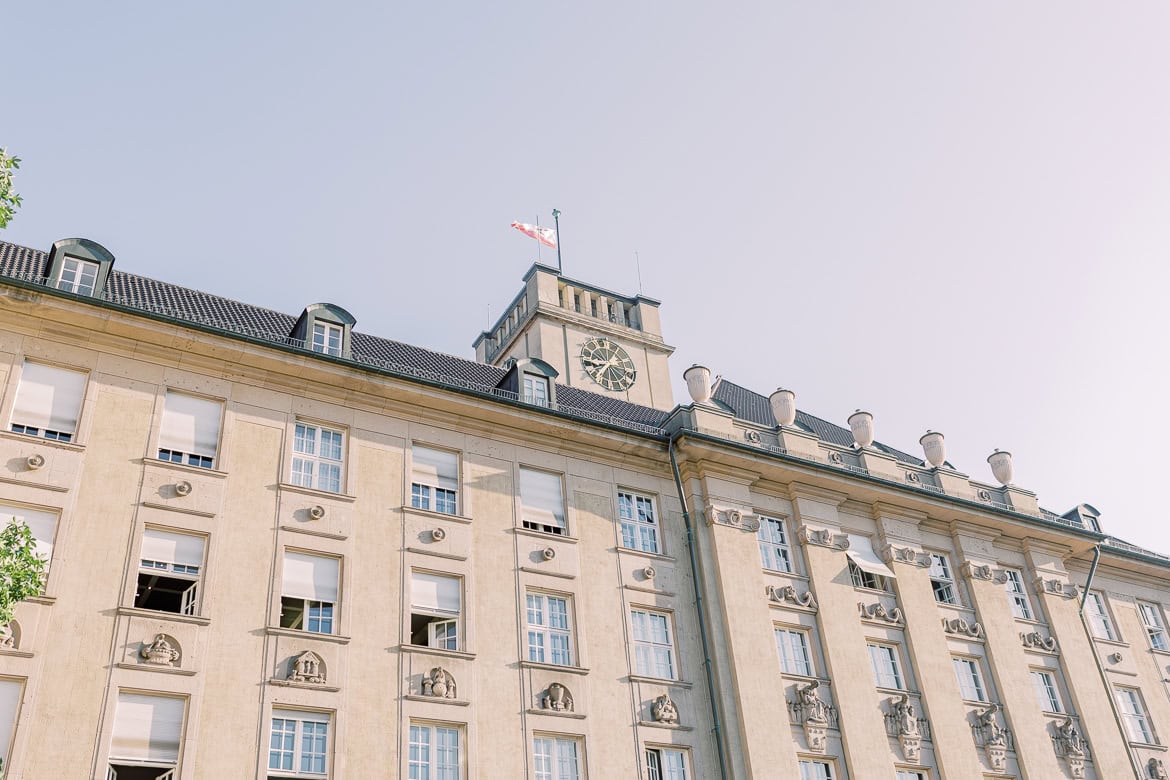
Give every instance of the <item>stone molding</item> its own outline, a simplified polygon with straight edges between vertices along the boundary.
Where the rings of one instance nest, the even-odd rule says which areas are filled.
[[[882,557],[889,563],[897,562],[922,568],[928,568],[931,564],[930,555],[919,549],[907,546],[900,547],[893,544],[888,544],[882,550]]]
[[[797,530],[797,538],[803,544],[820,546],[842,550],[848,550],[850,542],[846,534],[836,534],[827,529],[812,528],[807,525],[802,525]]]
[[[819,607],[811,591],[798,595],[794,586],[770,586],[765,587],[765,593],[771,601],[779,603],[789,603],[797,607],[807,609],[815,612]]]
[[[760,526],[760,520],[758,515],[731,508],[721,508],[709,504],[703,511],[709,526],[723,525],[754,533],[758,531]]]
[[[1046,637],[1038,630],[1030,632],[1021,632],[1020,636],[1022,643],[1025,648],[1041,650],[1049,652],[1056,653],[1058,649],[1056,638],[1050,636]]]
[[[858,607],[860,615],[862,619],[876,622],[884,622],[888,624],[901,626],[904,625],[904,617],[900,607],[895,607],[891,610],[887,610],[883,604],[879,602],[867,605],[862,602],[858,602]]]
[[[956,618],[952,619],[942,618],[943,631],[949,634],[961,634],[971,638],[983,639],[984,635],[984,631],[980,623],[976,622],[969,622],[963,618]]]
[[[1080,594],[1080,587],[1076,585],[1059,578],[1047,578],[1040,576],[1035,579],[1034,586],[1038,592],[1047,593],[1072,599],[1078,598]]]

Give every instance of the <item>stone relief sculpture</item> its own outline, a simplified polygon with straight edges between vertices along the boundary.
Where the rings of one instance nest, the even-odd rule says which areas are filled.
[[[1075,722],[1069,716],[1064,723],[1057,726],[1057,742],[1067,762],[1071,776],[1075,778],[1085,778],[1085,742]]]
[[[791,603],[797,606],[813,610],[817,609],[818,605],[811,591],[806,591],[803,595],[798,595],[794,586],[789,585],[780,587],[774,586],[766,586],[766,593],[771,600],[780,603]]]
[[[165,634],[159,633],[149,644],[144,642],[139,654],[145,661],[145,663],[162,666],[173,666],[181,655],[176,642]]]
[[[1152,780],[1166,780],[1169,776],[1162,760],[1152,756],[1147,763],[1147,769],[1148,777]]]
[[[655,699],[652,705],[651,710],[653,721],[671,725],[677,725],[679,722],[679,716],[676,706],[669,696],[669,694],[663,694]]]
[[[554,682],[549,685],[541,701],[542,708],[559,712],[574,712],[574,701],[571,693],[567,687],[560,683]]]
[[[295,658],[291,665],[288,679],[293,682],[316,684],[324,684],[326,680],[325,665],[320,656],[311,651],[305,651]]]
[[[904,694],[898,698],[890,700],[890,710],[897,724],[898,738],[906,761],[916,763],[920,760],[922,737],[915,705],[909,699],[908,695]]]
[[[890,561],[904,563],[916,566],[922,568],[928,568],[931,562],[929,555],[921,551],[911,547],[898,547],[890,544],[886,549],[886,553]]]
[[[823,753],[827,748],[827,730],[829,723],[828,705],[816,694],[821,682],[818,679],[805,686],[797,688],[803,715],[803,723],[808,750]]]
[[[709,504],[705,509],[706,518],[709,525],[725,525],[756,533],[760,526],[759,518],[755,515],[744,513],[737,509],[721,509]]]
[[[978,715],[979,725],[983,735],[986,754],[989,764],[994,771],[1003,771],[1006,767],[1007,734],[1005,729],[999,725],[995,716],[1000,708],[998,704],[992,704]]]
[[[1079,595],[1079,586],[1067,583],[1060,579],[1039,577],[1035,580],[1034,585],[1037,591],[1050,593],[1068,598],[1077,598]]]
[[[1041,632],[1036,631],[1026,633],[1022,632],[1020,635],[1022,642],[1025,647],[1045,650],[1051,652],[1056,652],[1057,648],[1057,643],[1055,638],[1049,637],[1045,638]]]
[[[964,618],[947,619],[943,617],[942,621],[945,633],[954,634],[962,634],[974,638],[981,638],[984,633],[982,626],[978,622],[968,623]]]
[[[14,650],[19,649],[19,643],[20,629],[15,620],[10,623],[0,627],[0,649]]]
[[[868,605],[858,601],[859,612],[862,618],[872,620],[880,620],[891,624],[898,625],[902,624],[904,621],[900,608],[895,607],[891,610],[887,610],[881,602]]]
[[[450,673],[441,667],[435,667],[423,678],[422,685],[423,695],[438,698],[452,699],[456,698],[456,681]]]
[[[847,534],[835,534],[828,530],[811,528],[806,525],[800,527],[797,531],[797,537],[800,542],[806,544],[812,544],[844,550],[848,549],[850,543]]]

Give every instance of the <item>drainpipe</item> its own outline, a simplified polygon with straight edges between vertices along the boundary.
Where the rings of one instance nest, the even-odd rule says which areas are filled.
[[[1129,743],[1128,733],[1117,704],[1112,685],[1108,677],[1090,626],[1084,614],[1084,609],[1099,562],[1101,553],[1101,548],[1099,544],[1094,547],[1094,555],[1081,599],[1078,612],[1087,634],[1099,675],[1105,687],[1115,721],[1120,733],[1126,744],[1127,754],[1135,771],[1135,777],[1144,776],[1140,761],[1134,749]]]
[[[717,752],[722,780],[728,780],[728,771],[723,740],[719,701],[716,697],[703,598],[699,582],[699,572],[694,541],[694,535],[686,497],[675,453],[675,442],[679,434],[675,433],[669,440],[668,448],[671,465],[684,521],[694,594],[697,609],[699,630],[704,660],[704,667],[708,692],[711,704]]]

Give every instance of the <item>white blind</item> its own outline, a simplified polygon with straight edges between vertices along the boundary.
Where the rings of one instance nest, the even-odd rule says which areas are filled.
[[[6,505],[0,505],[0,522],[10,523],[17,521],[22,521],[28,525],[36,542],[36,551],[38,555],[47,561],[51,560],[58,517],[53,513]]]
[[[848,557],[862,570],[876,575],[893,578],[895,573],[879,559],[874,551],[869,537],[853,534],[847,534],[850,544],[846,552]]]
[[[165,401],[158,448],[214,458],[217,450],[222,410],[222,403],[172,392],[168,392]]]
[[[20,706],[22,686],[19,681],[7,679],[0,681],[0,759],[7,768],[10,748],[14,734],[18,711]]]
[[[561,477],[556,474],[520,467],[520,484],[523,520],[539,524],[566,528]]]
[[[87,377],[84,373],[34,363],[24,362],[12,416],[12,423],[48,430],[69,433],[75,432]]]
[[[110,752],[111,759],[124,759],[165,763],[176,763],[178,759],[185,705],[184,699],[142,694],[119,693]]]
[[[330,723],[330,717],[328,713],[309,711],[304,711],[274,708],[272,711],[272,717],[277,718],[311,722],[326,723]]]
[[[417,445],[412,448],[413,473],[412,482],[434,486],[444,489],[455,491],[458,485],[458,457],[455,453],[437,450]]]
[[[340,559],[292,552],[286,552],[284,556],[283,585],[282,596],[334,603],[337,603]]]
[[[144,529],[140,558],[161,562],[191,566],[203,566],[204,538],[190,534],[172,533],[150,528]]]
[[[412,606],[434,611],[459,614],[461,606],[461,590],[458,578],[430,574],[417,572],[413,572],[411,591]]]

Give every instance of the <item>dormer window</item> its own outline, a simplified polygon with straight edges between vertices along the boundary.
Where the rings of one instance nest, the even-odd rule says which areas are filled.
[[[549,407],[549,383],[547,378],[543,376],[539,376],[525,373],[523,377],[523,400],[528,403],[538,406],[545,407]]]
[[[342,356],[343,328],[338,325],[320,322],[315,322],[313,328],[311,349],[315,352],[336,356]]]
[[[290,339],[297,345],[313,352],[329,356],[345,358],[350,355],[350,339],[352,327],[356,322],[355,318],[343,308],[329,303],[316,303],[307,307],[298,319],[290,335]]]
[[[507,373],[496,386],[510,392],[520,402],[544,408],[556,408],[557,401],[555,380],[558,372],[545,361],[535,358],[521,358],[511,360]]]
[[[87,239],[72,238],[59,240],[52,246],[44,273],[44,283],[51,287],[81,296],[98,296],[104,290],[114,259],[113,255],[101,245]]]
[[[81,295],[93,295],[96,287],[96,283],[99,267],[98,263],[79,259],[72,257],[65,257],[61,265],[61,269],[55,284],[56,288]]]

